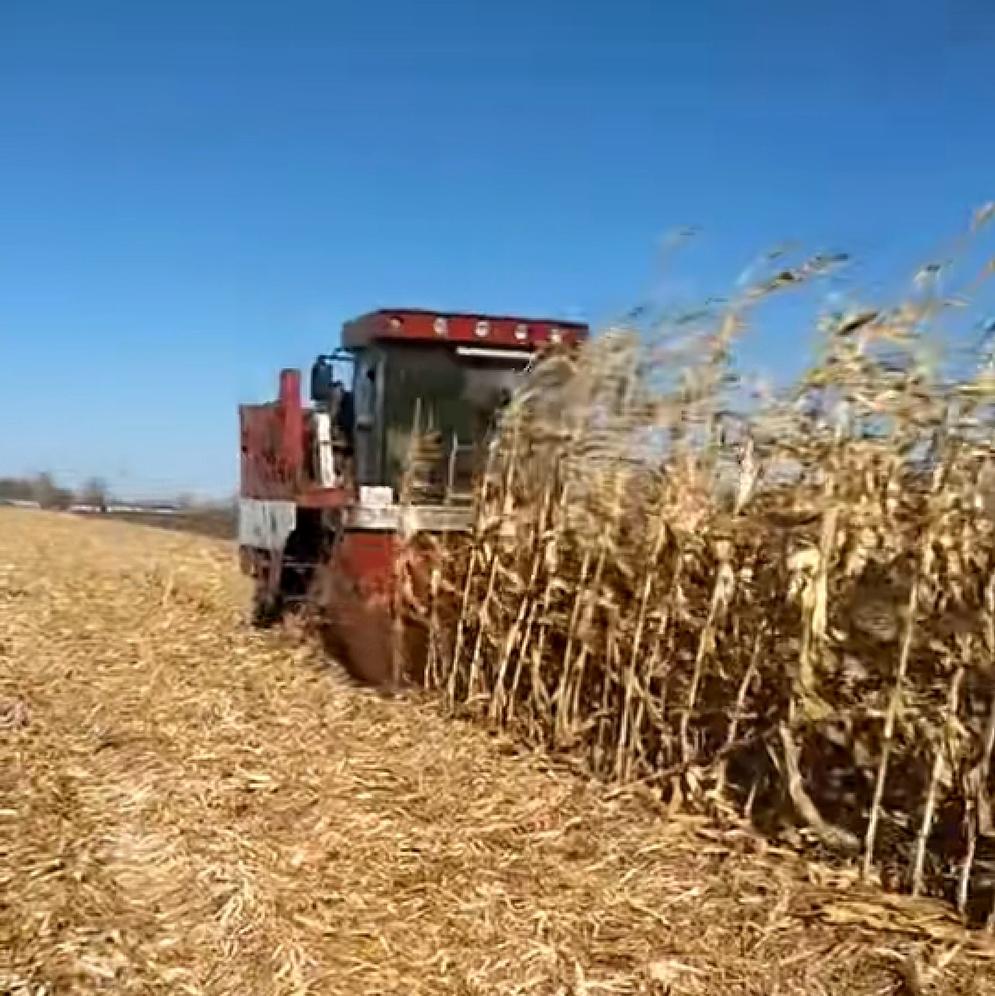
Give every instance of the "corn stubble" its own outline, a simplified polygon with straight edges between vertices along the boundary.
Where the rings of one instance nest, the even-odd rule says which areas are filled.
[[[451,707],[515,729],[537,746],[581,756],[600,778],[656,786],[672,803],[746,815],[765,830],[828,856],[843,856],[892,889],[948,897],[973,923],[995,925],[995,826],[992,814],[995,719],[994,368],[983,362],[953,379],[928,363],[932,339],[952,304],[936,291],[937,268],[926,268],[911,299],[892,309],[833,316],[821,322],[822,357],[788,392],[737,406],[732,348],[765,298],[820,277],[839,260],[818,257],[762,277],[720,312],[674,321],[652,338],[623,328],[607,332],[574,355],[553,355],[538,364],[506,413],[479,491],[473,540],[448,551],[431,581],[428,685],[443,690]]]
[[[357,996],[361,994],[577,996],[750,996],[913,992],[989,996],[995,992],[995,943],[980,932],[970,933],[935,902],[890,896],[853,881],[853,872],[805,861],[743,829],[691,814],[662,821],[659,803],[640,787],[602,787],[471,723],[448,723],[434,703],[357,692],[300,630],[258,632],[245,625],[248,584],[236,572],[230,543],[111,521],[0,508],[0,993],[11,996],[168,993],[195,996]]]

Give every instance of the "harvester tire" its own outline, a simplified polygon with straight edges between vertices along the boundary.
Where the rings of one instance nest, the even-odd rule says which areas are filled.
[[[259,590],[265,586],[259,585],[253,595],[251,617],[251,623],[254,628],[265,629],[270,628],[278,622],[282,614],[279,597],[265,590]]]

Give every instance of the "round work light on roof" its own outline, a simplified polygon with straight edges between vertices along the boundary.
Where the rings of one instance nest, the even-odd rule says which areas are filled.
[[[560,329],[556,327],[550,328],[549,337],[550,341],[555,344],[558,344],[562,342],[562,333]]]
[[[485,320],[476,321],[475,330],[474,328],[475,334],[479,337],[486,337],[490,331],[490,323]]]
[[[391,330],[396,331],[400,330],[403,325],[402,319],[398,316],[392,316],[389,321],[389,326]]]
[[[448,330],[448,322],[445,317],[439,316],[434,319],[433,324],[433,331],[439,335],[445,335]]]
[[[520,323],[515,326],[514,335],[517,341],[525,341],[528,337],[528,326],[524,323]]]

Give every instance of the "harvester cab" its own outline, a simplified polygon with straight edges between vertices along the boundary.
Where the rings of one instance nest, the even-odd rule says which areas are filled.
[[[341,602],[348,587],[353,614],[389,603],[401,541],[417,533],[441,534],[471,527],[473,490],[497,416],[536,353],[555,345],[574,346],[588,336],[587,325],[570,322],[401,309],[371,312],[343,325],[340,349],[317,357],[310,371],[310,406],[302,404],[300,371],[282,370],[275,402],[240,406],[241,468],[239,543],[241,567],[255,579],[254,620],[261,625],[277,620],[287,606],[318,599],[316,578],[332,578]]]

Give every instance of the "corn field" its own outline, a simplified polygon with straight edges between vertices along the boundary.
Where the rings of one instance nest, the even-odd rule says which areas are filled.
[[[967,373],[951,378],[930,361],[931,344],[951,303],[936,290],[934,269],[926,268],[917,291],[898,307],[830,316],[821,323],[822,357],[787,391],[738,405],[733,349],[766,297],[818,279],[834,261],[820,256],[758,280],[719,312],[650,335],[611,329],[575,354],[551,355],[536,366],[506,412],[479,490],[473,541],[448,551],[432,578],[427,606],[433,637],[425,682],[444,693],[450,707],[514,729],[533,744],[581,758],[602,779],[652,785],[675,807],[703,807],[747,817],[767,832],[828,857],[843,857],[892,889],[948,898],[971,922],[995,926],[995,774],[995,541],[993,537],[995,370],[980,354]]]

